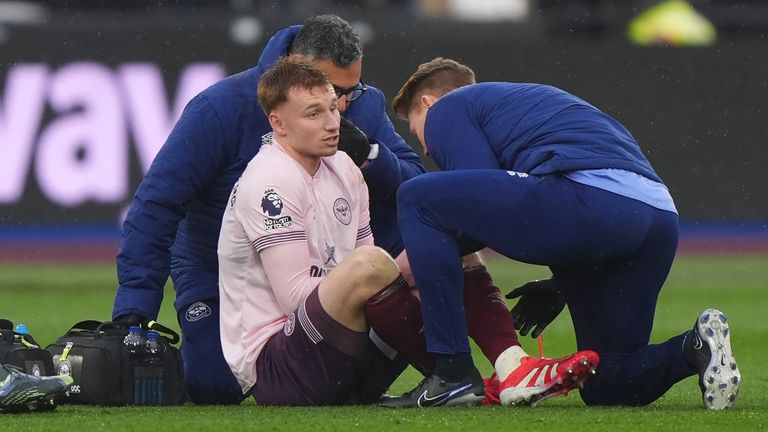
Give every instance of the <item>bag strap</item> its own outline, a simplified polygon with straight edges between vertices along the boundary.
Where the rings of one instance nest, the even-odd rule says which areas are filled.
[[[23,345],[28,348],[40,348],[39,344],[35,340],[30,334],[24,334],[18,333],[14,331],[13,333],[15,340]]]
[[[167,327],[153,320],[146,323],[147,328],[158,332],[159,333],[163,334],[163,337],[168,340],[169,343],[173,345],[178,343],[180,339],[179,334]]]
[[[79,322],[75,324],[67,331],[65,335],[68,336],[75,335],[83,332],[83,331],[95,333],[98,327],[102,324],[100,321],[92,320],[85,320]]]
[[[39,346],[35,340],[31,335],[19,333],[14,330],[14,326],[12,321],[5,319],[0,319],[0,340],[10,345],[15,343],[19,343],[29,348],[39,348]]]
[[[107,330],[121,329],[125,330],[126,334],[128,333],[129,327],[136,324],[134,323],[118,321],[108,321],[102,322],[94,329],[94,338],[97,339],[103,335],[108,333]]]
[[[167,327],[153,320],[150,320],[139,323],[146,329],[156,331],[162,335],[170,344],[177,344],[180,340],[179,334]],[[102,334],[105,334],[107,330],[114,329],[124,329],[127,331],[131,325],[136,325],[136,323],[117,321],[107,321],[99,324],[94,330],[94,338],[100,338]]]

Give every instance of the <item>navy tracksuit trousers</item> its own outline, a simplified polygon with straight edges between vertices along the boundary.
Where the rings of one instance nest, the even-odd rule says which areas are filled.
[[[411,266],[421,296],[428,352],[453,354],[470,352],[462,302],[463,282],[460,260],[462,255],[487,247],[513,260],[550,267],[560,282],[573,320],[579,350],[590,349],[599,353],[601,359],[597,375],[587,383],[581,394],[586,403],[597,405],[645,405],[657,399],[675,383],[694,373],[686,365],[682,350],[683,333],[660,345],[648,345],[658,295],[671,267],[678,241],[678,218],[675,213],[657,209],[639,201],[597,188],[578,183],[558,174],[537,176],[499,170],[467,170],[427,173],[403,183],[398,193],[398,219]]]

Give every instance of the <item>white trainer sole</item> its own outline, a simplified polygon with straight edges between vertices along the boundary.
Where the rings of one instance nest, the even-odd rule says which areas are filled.
[[[721,410],[730,408],[734,405],[741,383],[741,375],[731,349],[729,329],[727,318],[721,311],[714,309],[706,309],[699,317],[697,321],[697,329],[703,341],[708,344],[711,355],[710,361],[704,374],[700,379],[700,385],[702,389],[702,397],[705,408],[715,410]]]

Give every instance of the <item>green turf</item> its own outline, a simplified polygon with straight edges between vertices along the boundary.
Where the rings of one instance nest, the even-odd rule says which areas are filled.
[[[735,409],[725,412],[708,412],[701,409],[700,395],[694,378],[690,378],[673,387],[663,398],[645,408],[585,408],[576,393],[548,401],[536,408],[481,407],[391,411],[367,407],[315,408],[263,408],[248,401],[238,407],[108,408],[73,406],[61,406],[55,412],[0,416],[0,431],[154,431],[253,430],[266,431],[311,429],[315,432],[349,430],[372,431],[386,430],[410,432],[455,430],[490,431],[509,431],[517,429],[528,431],[640,431],[767,430],[768,424],[768,373],[759,364],[768,354],[768,285],[766,278],[768,256],[722,257],[678,257],[659,301],[652,342],[661,342],[690,327],[700,311],[713,305],[729,314],[734,348],[743,376],[743,385]],[[111,265],[70,265],[66,266],[0,265],[0,316],[25,324],[40,343],[48,344],[75,322],[85,319],[109,319],[116,281],[114,269]],[[548,276],[547,269],[494,260],[490,265],[498,285],[505,291],[529,279]],[[568,314],[564,313],[546,331],[545,355],[563,355],[576,349]],[[173,291],[168,288],[159,321],[177,329],[172,307]],[[410,369],[393,386],[393,393],[409,390],[420,378]],[[490,373],[490,364],[476,355],[477,364],[484,374]],[[527,337],[522,344],[531,353],[537,353],[536,342]]]

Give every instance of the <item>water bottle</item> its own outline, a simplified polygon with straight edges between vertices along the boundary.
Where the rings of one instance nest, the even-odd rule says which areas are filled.
[[[160,343],[160,335],[156,332],[151,331],[147,333],[147,337],[145,345],[145,349],[147,356],[147,362],[151,364],[159,363],[162,347]]]
[[[21,323],[20,323],[18,324],[17,324],[14,331],[19,334],[24,335],[29,335],[28,330],[25,324]]]
[[[129,334],[125,336],[123,343],[125,350],[129,353],[133,355],[137,355],[142,353],[144,349],[144,339],[141,334],[141,327],[137,326],[131,326],[129,329]]]
[[[161,405],[163,402],[163,391],[164,389],[163,370],[161,358],[163,347],[160,341],[160,336],[157,332],[149,331],[144,342],[144,351],[145,356],[141,364],[135,365],[133,369],[134,379],[134,405]]]
[[[27,327],[22,322],[15,327],[14,331],[17,335],[14,335],[14,341],[21,343],[28,347],[34,348],[38,348],[38,345],[33,344],[31,341],[31,336],[29,335]]]

